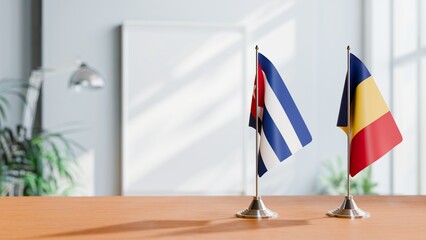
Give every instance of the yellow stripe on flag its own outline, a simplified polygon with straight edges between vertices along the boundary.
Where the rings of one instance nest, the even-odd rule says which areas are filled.
[[[374,77],[370,77],[361,82],[357,87],[355,91],[355,97],[354,95],[355,102],[352,103],[353,109],[351,122],[352,130],[352,138],[361,130],[388,112],[390,112],[373,78]]]

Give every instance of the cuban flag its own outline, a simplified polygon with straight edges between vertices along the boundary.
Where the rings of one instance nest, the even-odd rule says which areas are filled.
[[[260,139],[259,145],[258,162],[258,173],[260,177],[273,167],[286,159],[312,141],[312,137],[285,84],[283,80],[274,66],[267,58],[258,52],[258,104],[257,108]],[[256,85],[255,85],[252,99],[249,126],[256,128],[256,101],[255,97]]]

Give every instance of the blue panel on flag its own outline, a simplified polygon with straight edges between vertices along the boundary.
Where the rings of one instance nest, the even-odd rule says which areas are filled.
[[[259,62],[262,68],[265,73],[268,82],[281,104],[298,136],[302,146],[304,146],[312,141],[312,138],[307,127],[290,94],[281,77],[276,69],[270,61],[265,57],[259,53]]]
[[[263,131],[267,140],[277,156],[280,161],[282,161],[287,158],[291,155],[291,152],[286,142],[269,114],[269,113],[265,106],[263,116]]]
[[[255,119],[256,109],[263,108],[263,116],[259,116],[259,128],[263,129],[264,139],[261,136],[260,146],[258,170],[259,177],[269,170],[266,166],[274,166],[276,162],[284,160],[293,154],[298,150],[312,141],[311,135],[284,82],[275,67],[266,57],[259,53],[258,55],[259,65],[259,74],[263,74],[257,80],[267,81],[268,84],[264,82],[259,82],[259,87],[258,92],[263,93],[264,99],[258,99],[258,102],[265,104],[263,105],[255,106],[256,103],[254,95],[252,99],[251,113],[249,126],[256,128]],[[268,148],[261,148],[266,139],[277,158],[271,159],[262,159],[269,154],[262,155],[262,151],[269,151]],[[268,104],[272,104],[269,109],[273,114],[284,126],[278,126],[268,111]],[[284,129],[290,136],[285,135],[278,129]],[[288,143],[291,143],[291,151]],[[263,87],[268,85],[271,87]],[[274,101],[276,97],[277,102]]]
[[[350,56],[350,62],[351,86],[350,84],[351,92],[351,102],[352,102],[356,88],[359,84],[371,76],[370,72],[368,70],[361,60],[351,53]],[[347,91],[347,73],[346,77],[340,106],[338,119],[337,126],[343,127],[347,126],[347,96],[348,98]]]

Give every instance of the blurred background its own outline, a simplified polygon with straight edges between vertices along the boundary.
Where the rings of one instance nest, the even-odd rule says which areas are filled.
[[[401,144],[352,181],[354,192],[360,194],[426,194],[426,129],[424,124],[426,117],[426,14],[426,0],[353,0],[349,1],[327,0],[222,0],[212,1],[176,0],[0,0],[0,78],[3,82],[0,92],[12,94],[0,96],[6,117],[1,122],[3,141],[1,150],[3,195],[252,195],[254,191],[255,164],[254,131],[248,127],[249,110],[255,71],[255,44],[259,45],[260,51],[272,61],[285,81],[313,137],[313,142],[260,178],[260,194],[265,195],[291,195],[340,194],[344,192],[346,161],[346,136],[336,125],[346,68],[346,46],[350,45],[353,53],[365,62],[391,109],[404,138]],[[69,89],[71,69],[76,59],[84,60],[104,79],[105,84],[102,89],[74,91]],[[22,134],[15,127],[25,122],[25,108],[29,105],[39,106],[32,113],[35,120],[32,135]],[[40,67],[51,69],[56,74],[41,73],[40,98],[27,96],[36,90],[29,81],[32,71]],[[11,91],[9,85],[18,81],[23,84]],[[33,155],[32,146],[41,154]],[[45,136],[58,137],[52,140]]]

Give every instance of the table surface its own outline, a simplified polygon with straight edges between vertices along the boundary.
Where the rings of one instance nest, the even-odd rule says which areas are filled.
[[[249,206],[252,197],[186,197],[4,197],[0,198],[0,239],[168,239],[354,239],[358,240],[371,239],[426,239],[426,196],[356,196],[355,199],[359,207],[371,213],[371,218],[351,220],[327,217],[324,213],[339,206],[343,200],[343,196],[278,196],[261,198],[269,208],[279,213],[278,218],[267,220],[252,220],[236,218],[233,214]]]

